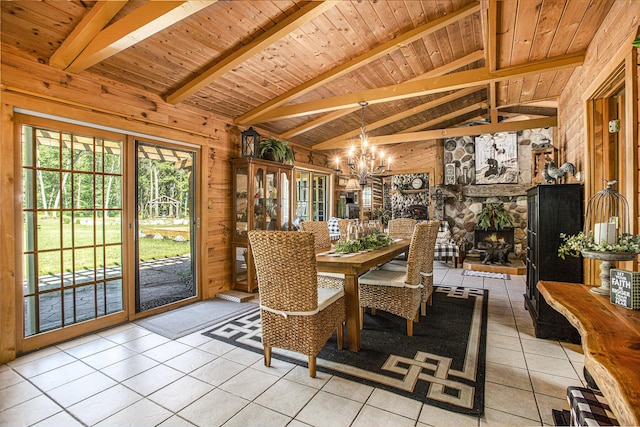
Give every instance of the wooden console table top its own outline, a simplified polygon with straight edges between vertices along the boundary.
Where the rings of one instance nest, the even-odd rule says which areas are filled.
[[[608,401],[621,425],[640,425],[640,312],[611,304],[608,296],[597,295],[590,292],[590,286],[580,284],[544,281],[539,281],[537,287],[549,305],[565,316],[580,333],[585,357],[585,366]]]

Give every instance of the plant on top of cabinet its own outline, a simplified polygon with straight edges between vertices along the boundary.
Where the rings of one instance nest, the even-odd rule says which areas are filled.
[[[259,147],[259,156],[261,159],[270,160],[282,163],[293,164],[294,160],[294,153],[287,141],[283,141],[275,138],[265,138],[261,140]]]

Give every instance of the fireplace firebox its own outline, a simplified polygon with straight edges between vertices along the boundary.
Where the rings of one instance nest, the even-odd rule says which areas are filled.
[[[475,230],[475,249],[485,249],[500,246],[507,244],[509,245],[509,253],[514,251],[514,227],[506,227],[499,230],[494,228],[483,229],[477,228]]]

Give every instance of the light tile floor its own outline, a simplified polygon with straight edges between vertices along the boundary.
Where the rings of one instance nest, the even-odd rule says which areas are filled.
[[[198,332],[172,341],[133,324],[128,324],[29,354],[0,367],[0,426],[32,425],[45,426],[248,426],[438,426],[553,425],[552,410],[566,408],[566,386],[584,384],[583,371],[584,360],[580,346],[535,338],[531,319],[524,307],[525,280],[523,276],[512,276],[510,281],[462,276],[462,269],[452,269],[436,262],[435,284],[457,285],[489,289],[489,305],[485,403],[485,413],[481,418],[450,412],[381,390],[320,372],[316,379],[309,378],[307,369],[274,359],[271,368],[264,367],[261,356],[203,336]]]

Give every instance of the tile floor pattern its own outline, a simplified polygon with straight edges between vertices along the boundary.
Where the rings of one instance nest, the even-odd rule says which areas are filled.
[[[450,412],[381,390],[320,372],[315,379],[308,378],[308,369],[273,359],[272,368],[264,367],[262,356],[203,336],[198,332],[173,341],[130,323],[26,355],[0,367],[0,426],[7,426],[219,426],[440,426],[553,425],[552,409],[566,408],[565,394],[567,386],[584,384],[582,373],[584,361],[580,346],[535,338],[529,314],[524,308],[525,278],[516,275],[509,280],[462,276],[462,269],[450,269],[436,262],[435,283],[490,289],[489,304],[485,412],[481,418]]]

